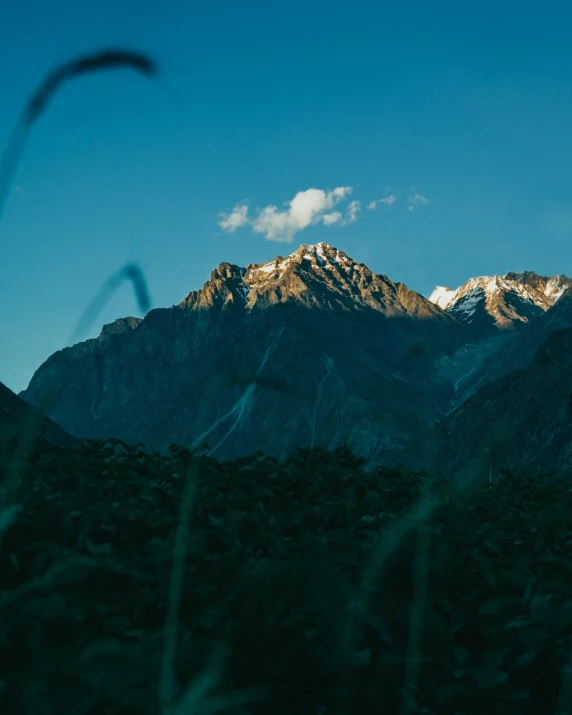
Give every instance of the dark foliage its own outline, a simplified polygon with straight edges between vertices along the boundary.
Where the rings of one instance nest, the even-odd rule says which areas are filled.
[[[363,461],[346,451],[302,450],[282,463],[261,454],[226,463],[174,445],[168,456],[146,453],[117,439],[104,442],[82,441],[78,449],[56,448],[33,457],[20,489],[21,512],[6,533],[0,559],[0,669],[3,679],[2,713],[59,715],[157,713],[161,654],[175,531],[188,468],[194,466],[197,496],[188,530],[188,548],[177,637],[176,680],[179,695],[205,671],[212,657],[225,657],[221,693],[256,688],[246,703],[230,705],[224,712],[287,715],[399,713],[404,695],[411,608],[418,574],[415,565],[420,530],[407,534],[380,582],[373,585],[366,609],[360,609],[359,579],[376,543],[426,491],[429,475],[393,470],[365,471]],[[516,715],[554,712],[572,627],[572,561],[568,555],[572,499],[568,483],[508,474],[490,490],[486,479],[469,494],[455,494],[452,483],[437,477],[432,489],[441,501],[425,526],[430,555],[419,677],[414,689],[415,713]],[[195,707],[194,713],[221,711]]]

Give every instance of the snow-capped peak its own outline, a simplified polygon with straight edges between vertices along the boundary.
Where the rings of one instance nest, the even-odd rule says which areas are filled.
[[[532,287],[554,301],[558,300],[568,288],[572,286],[572,280],[565,275],[559,274],[549,277],[540,275],[531,271],[525,271],[520,273],[512,272],[505,274],[504,278],[516,281],[524,285]]]
[[[331,269],[335,266],[347,269],[359,269],[358,264],[338,249],[323,241],[313,245],[301,244],[293,253],[286,257],[279,256],[265,264],[251,264],[246,267],[244,277],[246,284],[251,284],[277,280],[290,268],[295,265],[299,265],[305,260],[310,261],[311,264],[324,270]]]
[[[572,280],[564,275],[556,275],[548,279],[544,293],[553,300],[557,301],[562,295],[572,284]]]
[[[529,282],[523,282],[515,273],[502,276],[497,275],[472,278],[455,290],[439,286],[432,293],[429,300],[448,312],[453,314],[462,321],[471,323],[478,318],[486,318],[489,323],[492,318],[497,327],[508,327],[519,322],[527,322],[533,317],[549,309],[554,303],[554,298],[547,292],[542,292]],[[550,291],[554,296],[560,288],[555,285]]]
[[[421,295],[409,290],[404,284],[391,281],[386,275],[372,273],[363,263],[357,263],[342,251],[323,241],[313,245],[303,244],[286,257],[279,256],[265,263],[253,264],[242,267],[228,263],[221,263],[201,290],[190,293],[179,306],[189,309],[214,306],[252,309],[263,308],[280,303],[292,302],[325,311],[336,310],[350,311],[372,309],[388,316],[414,315],[418,317],[433,317],[439,320],[451,321],[441,311]]]

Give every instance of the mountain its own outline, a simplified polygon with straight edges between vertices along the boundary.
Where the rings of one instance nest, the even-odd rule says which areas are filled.
[[[481,456],[487,461],[491,455],[494,472],[503,467],[519,471],[544,471],[559,476],[572,473],[572,327],[555,330],[541,345],[530,364],[486,385],[435,427],[431,437],[425,440],[425,452],[419,456],[419,462],[437,467],[448,474],[453,474],[472,459]]]
[[[542,276],[530,271],[526,271],[521,273],[511,272],[505,274],[504,278],[511,281],[515,281],[523,285],[536,290],[540,292],[555,302],[559,299],[568,288],[572,287],[572,280],[563,274],[559,274],[551,277]]]
[[[447,287],[437,287],[428,298],[474,330],[472,337],[455,354],[440,356],[436,368],[446,382],[453,382],[453,388],[450,395],[452,411],[485,384],[515,369],[525,367],[533,358],[535,352],[551,331],[548,326],[552,324],[554,329],[572,326],[572,310],[566,307],[562,298],[572,291],[572,280],[564,275],[548,277],[528,271],[522,273],[510,272],[502,276],[487,276],[471,279],[454,291]]]
[[[103,327],[100,336],[56,352],[37,370],[22,398],[36,405],[47,389],[54,395],[48,415],[72,435],[96,438],[117,437],[153,450],[166,450],[172,442],[191,447],[207,441],[212,455],[228,460],[261,450],[280,459],[297,447],[346,445],[373,462],[389,464],[399,462],[423,468],[432,463],[450,471],[493,439],[491,430],[505,430],[500,442],[517,446],[520,456],[510,464],[524,464],[528,458],[558,470],[567,469],[565,440],[567,379],[566,329],[572,328],[572,280],[562,275],[547,277],[527,272],[470,279],[458,289],[437,288],[428,299],[381,274],[376,274],[331,245],[302,245],[288,256],[244,267],[222,262],[201,289],[190,292],[178,305],[150,311],[144,319],[123,318]],[[517,429],[517,442],[507,440],[505,425]],[[555,357],[544,363],[545,345],[550,345]],[[554,393],[543,403],[543,383]]]
[[[559,294],[558,290],[561,286],[557,279],[570,280],[563,276],[557,276],[552,279],[543,278],[528,272],[522,274],[508,273],[504,276],[484,276],[471,279],[455,290],[438,285],[428,299],[463,322],[477,326],[484,331],[493,327],[503,329],[514,328],[535,318],[553,306]]]
[[[8,460],[10,460],[22,436],[28,437],[33,441],[37,436],[37,442],[40,446],[45,445],[70,446],[76,441],[57,425],[37,412],[32,407],[0,382],[0,471],[4,468]]]
[[[73,435],[95,438],[113,436],[163,451],[174,442],[188,446],[207,440],[215,457],[234,458],[260,449],[279,458],[297,446],[345,444],[371,459],[397,460],[416,437],[436,422],[449,404],[448,386],[438,379],[434,365],[439,356],[452,354],[466,342],[467,327],[455,317],[404,285],[374,273],[331,245],[320,243],[314,246],[302,245],[288,257],[242,267],[222,262],[201,289],[190,293],[179,305],[150,311],[143,320],[126,318],[105,327],[99,337],[56,352],[37,370],[22,397],[33,405],[48,387],[55,397],[48,415]]]
[[[531,320],[526,329],[511,332],[502,345],[502,349],[491,351],[479,365],[465,374],[458,385],[456,406],[472,395],[479,389],[490,382],[519,369],[523,369],[531,363],[535,354],[547,338],[556,330],[572,327],[572,284],[558,295],[557,301],[544,313]]]

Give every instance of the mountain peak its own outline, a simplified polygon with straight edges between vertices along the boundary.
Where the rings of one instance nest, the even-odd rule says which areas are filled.
[[[358,263],[344,252],[324,241],[314,244],[302,244],[286,257],[280,255],[265,263],[252,263],[242,268],[228,263],[221,263],[201,290],[191,292],[179,305],[186,309],[202,309],[217,306],[225,310],[231,309],[241,311],[267,307],[274,304],[293,302],[320,310],[333,310],[352,311],[370,308],[387,316],[434,317],[447,321],[451,318],[444,316],[442,310],[424,297],[398,282],[391,281],[386,275],[374,273],[362,263]]]
[[[127,317],[117,319],[111,323],[104,325],[98,338],[100,340],[105,340],[111,336],[133,330],[139,326],[143,319],[138,317]]]
[[[428,299],[465,323],[480,323],[499,328],[514,327],[520,323],[527,323],[534,317],[541,314],[554,305],[556,295],[561,295],[563,283],[528,272],[522,274],[508,273],[504,276],[496,275],[471,278],[455,290],[445,287],[438,286]]]
[[[557,301],[568,287],[572,286],[572,280],[563,274],[558,274],[551,277],[546,276],[542,276],[532,271],[525,271],[520,273],[514,272],[505,273],[505,278],[533,288],[537,290],[553,300]]]
[[[337,264],[351,267],[359,265],[346,254],[338,249],[323,242],[315,244],[302,244],[294,251],[286,257],[278,256],[273,260],[263,264],[249,264],[245,269],[248,279],[256,278],[266,280],[278,277],[291,268],[297,265],[301,265],[304,260],[309,261],[322,267],[327,266],[331,268]]]
[[[433,291],[428,299],[431,302],[441,307],[444,311],[454,298],[457,291],[453,291],[449,286],[437,286]]]

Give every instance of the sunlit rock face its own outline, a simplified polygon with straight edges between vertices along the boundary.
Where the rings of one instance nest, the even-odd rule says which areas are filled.
[[[466,323],[483,328],[492,327],[508,329],[520,327],[552,308],[568,287],[572,286],[572,280],[562,275],[544,277],[531,272],[517,273],[511,272],[501,276],[485,276],[472,278],[455,290],[440,286],[436,287],[429,299],[444,310]]]

